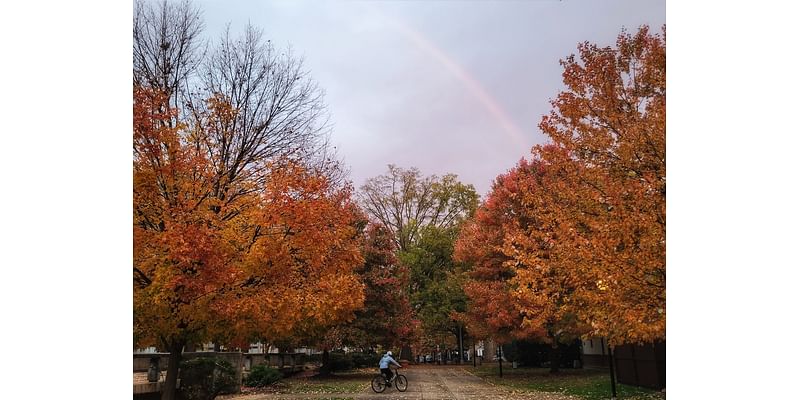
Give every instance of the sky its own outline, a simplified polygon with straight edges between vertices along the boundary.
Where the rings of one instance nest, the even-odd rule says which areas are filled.
[[[233,33],[241,32],[248,22],[264,30],[264,37],[279,46],[291,46],[296,54],[303,56],[312,77],[323,88],[332,123],[332,142],[350,170],[353,183],[359,188],[367,178],[387,172],[387,164],[419,168],[424,175],[455,173],[463,183],[473,184],[480,195],[485,196],[496,176],[509,170],[536,145],[548,141],[537,126],[542,116],[550,111],[549,101],[562,89],[560,60],[576,52],[577,43],[585,41],[611,46],[623,27],[632,32],[645,23],[657,31],[666,20],[665,1],[534,1],[322,1],[312,2],[216,0],[196,2],[204,9],[207,36],[217,38],[229,22]]]

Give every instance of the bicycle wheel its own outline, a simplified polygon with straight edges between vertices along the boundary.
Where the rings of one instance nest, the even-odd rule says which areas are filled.
[[[407,390],[408,384],[407,378],[403,375],[398,374],[395,381],[395,386],[399,392],[404,392]]]
[[[373,379],[371,383],[372,390],[377,393],[379,393],[383,392],[386,388],[386,383],[384,377],[381,375],[379,375],[374,378]]]

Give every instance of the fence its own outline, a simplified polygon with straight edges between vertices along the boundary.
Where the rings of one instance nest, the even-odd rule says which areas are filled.
[[[243,371],[248,371],[253,367],[257,365],[264,364],[274,368],[283,369],[294,371],[302,370],[303,366],[308,360],[308,356],[303,353],[271,353],[267,354],[261,353],[219,352],[188,352],[182,354],[182,359],[185,360],[203,356],[208,357],[217,357],[225,359],[235,367],[238,365]],[[167,370],[169,353],[140,353],[133,355],[133,372],[144,372],[148,371],[151,358],[155,357],[159,358],[159,369],[163,371]]]
[[[258,365],[265,364],[271,367],[283,370],[285,372],[293,372],[302,370],[308,359],[307,355],[304,353],[243,353],[243,370],[248,371],[253,367]]]
[[[625,345],[614,347],[614,359],[616,368],[617,381],[621,383],[657,389],[661,389],[666,387],[666,346],[665,342],[657,342],[657,343],[642,345]]]
[[[240,388],[244,376],[255,366],[263,364],[279,369],[286,374],[303,370],[304,366],[308,359],[307,355],[302,353],[273,353],[269,354],[257,353],[225,352],[184,352],[181,360],[189,360],[200,357],[212,357],[224,359],[230,363],[236,371],[235,380]],[[142,395],[160,391],[165,378],[169,357],[169,353],[142,353],[133,355],[134,389],[134,395]],[[146,375],[152,358],[158,358],[159,372],[159,382],[147,382]]]

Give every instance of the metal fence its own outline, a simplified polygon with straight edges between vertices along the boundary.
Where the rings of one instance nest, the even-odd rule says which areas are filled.
[[[617,380],[620,383],[657,389],[666,388],[666,345],[664,341],[643,345],[625,345],[614,347],[614,358]]]

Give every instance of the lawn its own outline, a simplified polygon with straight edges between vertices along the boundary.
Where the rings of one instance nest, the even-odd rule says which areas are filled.
[[[271,386],[260,388],[243,387],[241,394],[255,394],[262,393],[285,394],[333,394],[360,393],[368,388],[371,380],[375,374],[374,370],[357,370],[335,373],[328,377],[306,376],[298,376],[285,378]]]
[[[499,378],[499,368],[495,366],[482,366],[477,368],[469,368],[468,371],[495,385],[504,386],[516,391],[525,392],[537,391],[542,392],[553,392],[576,396],[589,400],[596,400],[607,399],[611,397],[611,385],[608,371],[587,369],[565,369],[557,374],[549,374],[549,368],[503,368],[503,377]],[[618,383],[616,387],[618,399],[635,400],[658,400],[666,398],[665,393],[645,388],[620,384]]]

